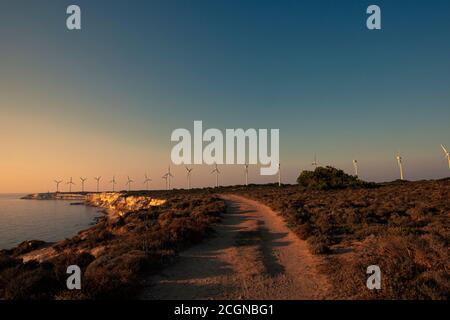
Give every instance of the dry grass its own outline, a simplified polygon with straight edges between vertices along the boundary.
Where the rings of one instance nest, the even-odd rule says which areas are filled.
[[[286,186],[281,188],[274,186],[254,186],[247,189],[235,188],[234,192],[240,193],[260,201],[271,207],[283,216],[292,230],[302,239],[307,240],[313,253],[324,254],[328,263],[324,271],[331,276],[337,297],[349,299],[448,299],[450,295],[450,257],[449,252],[450,230],[450,179],[435,181],[399,182],[380,184],[375,186],[323,191],[310,190],[296,186]],[[379,265],[382,272],[382,289],[378,291],[366,290],[366,267],[373,264]]]
[[[168,200],[166,204],[143,211],[128,212],[112,224],[105,218],[100,219],[96,225],[72,238],[58,243],[55,247],[58,254],[48,261],[40,263],[33,261],[24,264],[18,256],[31,248],[25,245],[12,250],[4,250],[0,252],[0,299],[95,299],[130,298],[139,289],[143,275],[154,272],[173,259],[178,251],[201,240],[210,234],[212,225],[220,220],[220,214],[225,211],[225,205],[223,201],[206,193],[175,191],[169,194],[165,193],[158,194],[159,199],[163,196]],[[66,267],[76,263],[83,271],[82,290],[68,291],[65,287],[67,276]]]

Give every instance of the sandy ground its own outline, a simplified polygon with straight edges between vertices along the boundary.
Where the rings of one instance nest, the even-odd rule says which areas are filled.
[[[139,298],[144,299],[322,299],[329,298],[330,286],[326,277],[317,271],[321,259],[310,254],[306,243],[293,234],[286,226],[283,220],[269,208],[255,201],[233,195],[222,195],[223,199],[227,202],[227,212],[224,216],[221,224],[216,227],[216,236],[181,253],[177,262],[166,268],[159,274],[146,279],[146,287]]]

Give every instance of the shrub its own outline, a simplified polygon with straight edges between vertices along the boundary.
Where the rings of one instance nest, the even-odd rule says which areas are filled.
[[[448,249],[443,247],[433,249],[426,240],[411,237],[387,236],[389,237],[375,237],[368,239],[352,258],[344,263],[340,263],[341,269],[336,275],[339,279],[336,281],[341,284],[346,283],[340,288],[346,295],[350,295],[354,298],[373,299],[450,299],[450,276],[446,270],[446,264],[449,258]],[[382,272],[382,283],[381,290],[365,290],[365,284],[366,278],[365,271],[368,265],[378,265]]]
[[[87,267],[84,277],[84,281],[85,285],[83,291],[87,296],[93,299],[126,298],[137,288],[137,281],[138,276],[146,266],[146,254],[142,251],[135,250],[118,256],[114,255],[105,255],[97,259]]]
[[[322,190],[333,189],[337,189],[349,187],[358,187],[369,186],[369,184],[360,180],[356,176],[348,175],[342,170],[328,166],[326,167],[318,167],[313,171],[303,171],[297,179],[297,182],[299,185],[308,189]]]
[[[294,227],[294,232],[298,235],[300,239],[305,240],[313,234],[313,229],[310,223],[305,223]]]
[[[330,249],[329,244],[330,244],[330,240],[324,235],[318,234],[320,235],[314,235],[308,238],[307,241],[310,246],[311,251],[316,254],[323,254],[330,253]]]

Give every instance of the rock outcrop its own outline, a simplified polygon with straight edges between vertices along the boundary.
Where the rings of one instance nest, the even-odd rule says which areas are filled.
[[[88,194],[86,200],[86,204],[94,206],[109,209],[118,212],[124,212],[144,210],[151,208],[149,207],[159,206],[167,202],[166,200],[153,198],[151,196],[143,195],[128,195],[124,193],[116,193],[104,193]]]

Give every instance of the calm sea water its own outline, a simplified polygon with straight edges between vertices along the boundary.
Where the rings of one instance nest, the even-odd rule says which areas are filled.
[[[77,234],[77,232],[87,228],[94,223],[94,218],[102,215],[97,208],[89,207],[82,205],[70,205],[71,201],[51,200],[23,200],[19,199],[25,194],[0,194],[0,249],[8,249],[13,247],[26,240],[41,240],[51,242],[61,240]]]

